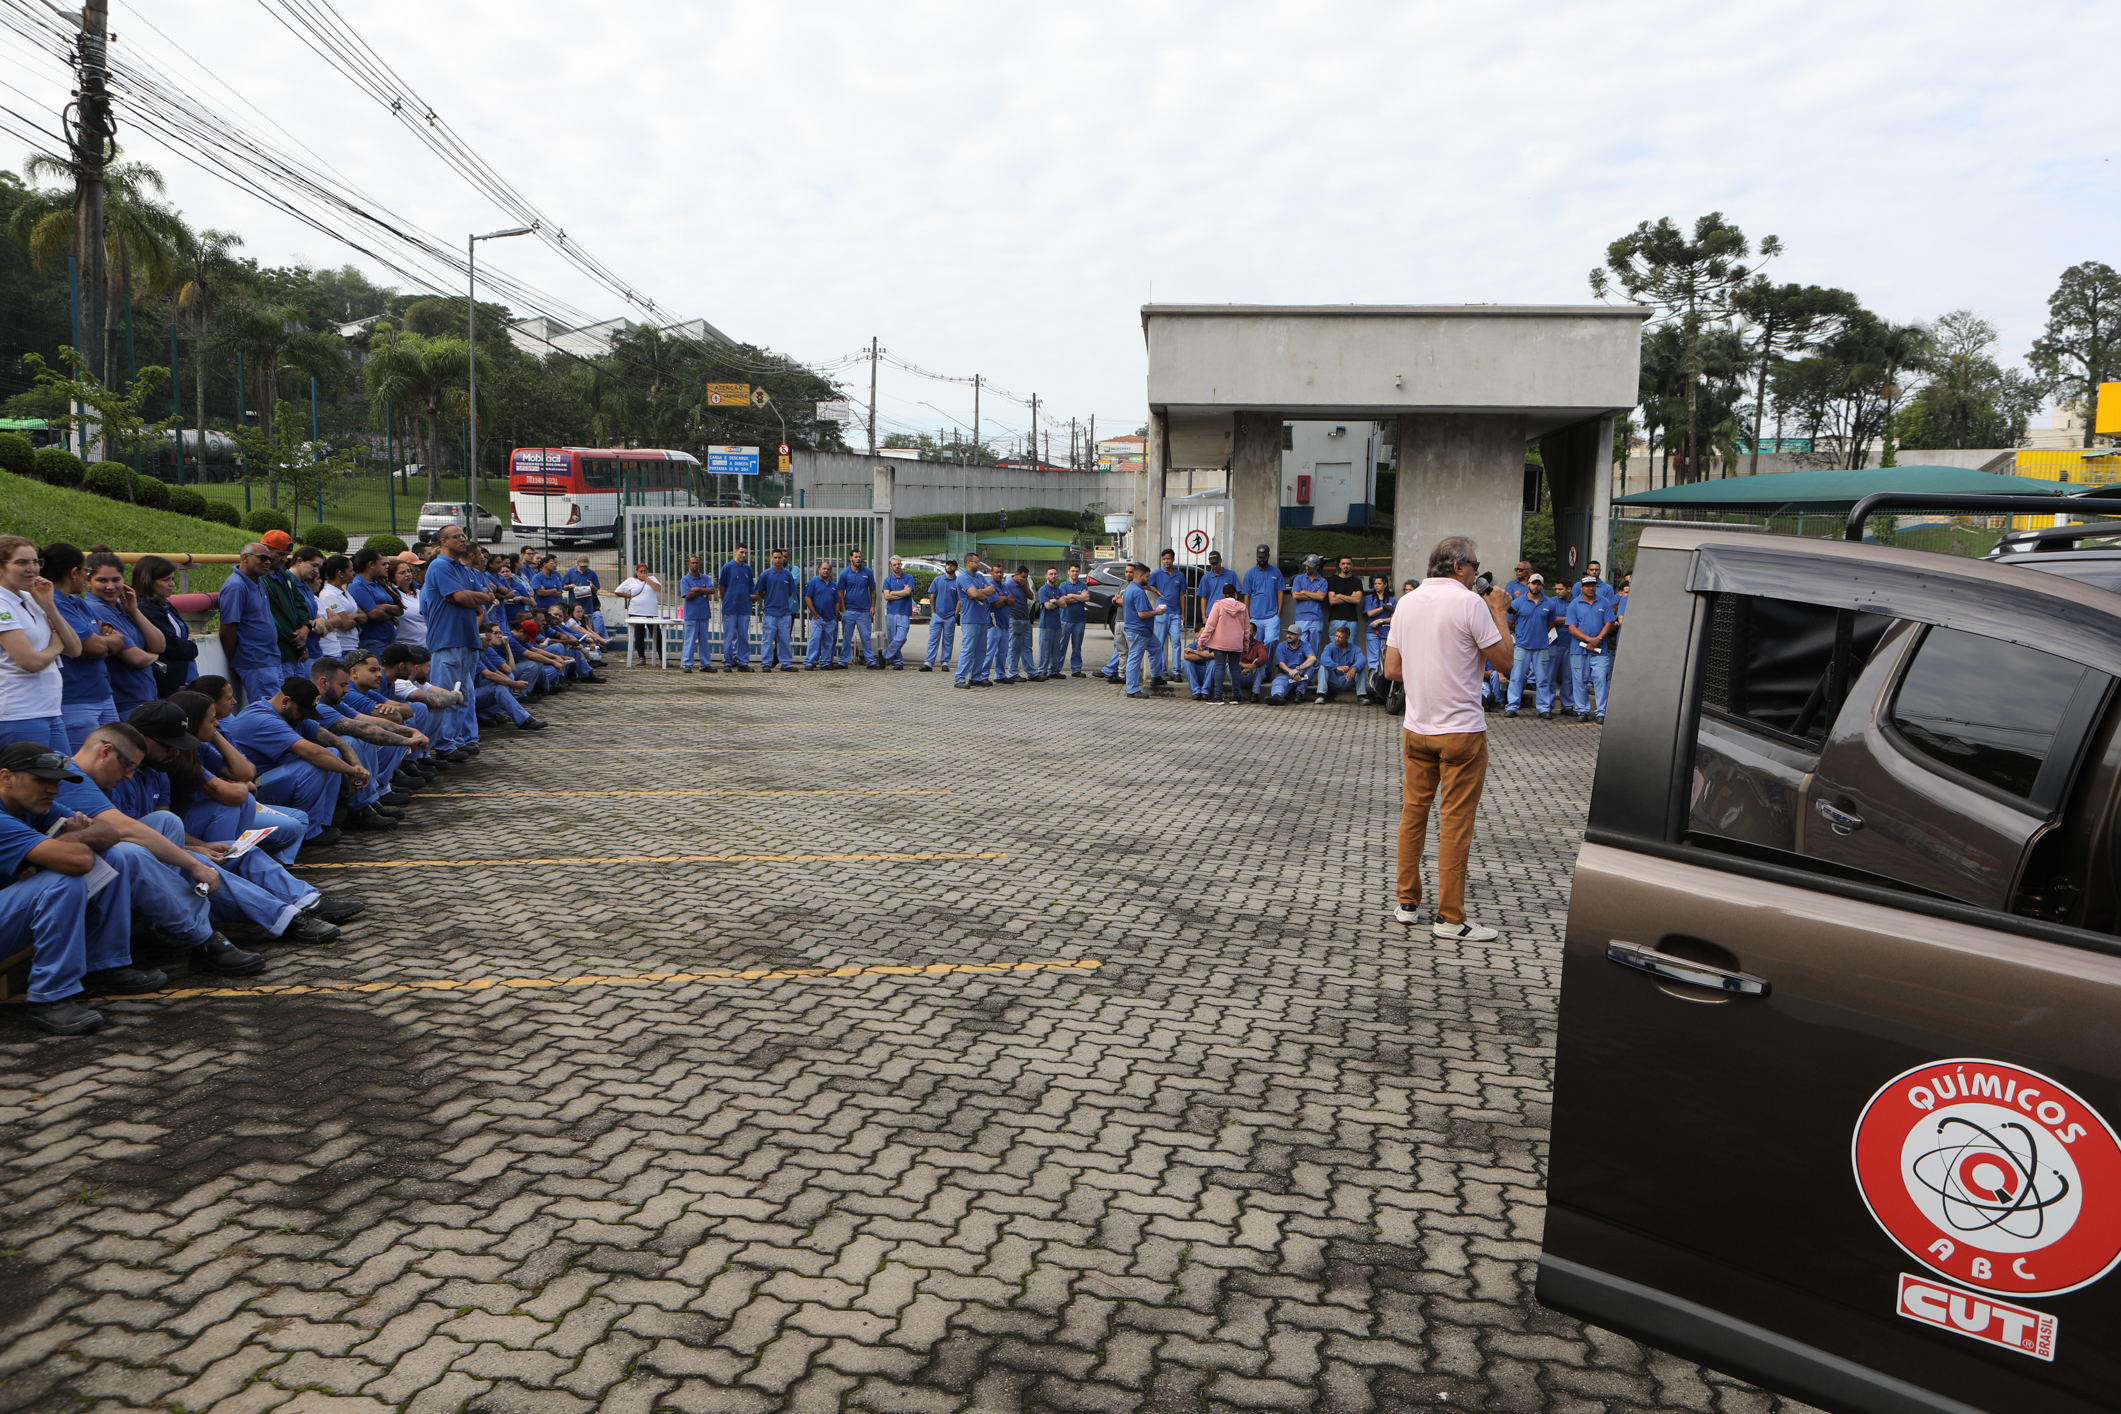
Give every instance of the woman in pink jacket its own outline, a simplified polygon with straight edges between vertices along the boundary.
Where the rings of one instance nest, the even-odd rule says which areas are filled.
[[[1239,655],[1248,643],[1252,630],[1245,603],[1234,584],[1223,585],[1223,597],[1211,607],[1198,638],[1200,646],[1216,653],[1209,682],[1210,702],[1224,702],[1222,686],[1227,681],[1233,701],[1244,701],[1245,693],[1238,661]]]

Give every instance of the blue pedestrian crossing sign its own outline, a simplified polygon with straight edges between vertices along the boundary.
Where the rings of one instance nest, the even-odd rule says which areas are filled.
[[[713,475],[758,475],[760,470],[759,448],[755,446],[709,446],[707,470]]]

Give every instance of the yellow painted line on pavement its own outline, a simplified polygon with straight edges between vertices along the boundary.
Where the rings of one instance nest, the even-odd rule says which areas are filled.
[[[537,797],[542,798],[590,796],[638,796],[653,797],[676,796],[808,796],[860,795],[888,796],[907,795],[921,796],[951,794],[950,790],[928,789],[863,789],[763,790],[728,789],[666,790],[588,790],[555,788],[541,791],[512,791],[420,792],[420,799]]]
[[[835,862],[969,860],[1007,859],[1005,852],[924,852],[920,853],[862,853],[752,854],[580,857],[384,860],[313,863],[305,861],[300,867],[305,871],[325,869],[396,869],[442,867],[532,865],[660,864],[724,862]]]
[[[384,994],[432,991],[469,992],[506,989],[537,989],[705,982],[731,984],[767,980],[831,980],[871,976],[929,976],[1096,970],[1103,965],[1098,959],[996,963],[881,965],[852,967],[733,970],[555,977],[482,978],[463,981],[442,980],[390,983],[265,984],[251,987],[190,988],[112,998],[133,1003],[200,997],[252,997],[339,994]]]

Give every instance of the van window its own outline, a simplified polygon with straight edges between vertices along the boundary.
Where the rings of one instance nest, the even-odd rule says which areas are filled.
[[[1890,716],[1891,725],[1912,748],[1935,761],[2016,796],[2029,796],[2074,693],[2086,672],[2082,666],[2039,651],[1951,629],[1932,628],[1925,635],[1899,687]]]
[[[1823,741],[1828,725],[1825,709],[1826,676],[1833,652],[1837,611],[1819,605],[1746,595],[1718,594],[1710,613],[1704,652],[1703,706],[1751,726],[1808,742]],[[1849,672],[1851,680],[1861,671],[1891,620],[1875,613],[1855,616]]]

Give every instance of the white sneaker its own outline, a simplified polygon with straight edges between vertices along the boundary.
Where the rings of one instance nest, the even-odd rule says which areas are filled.
[[[1403,924],[1413,925],[1422,922],[1422,916],[1418,908],[1411,908],[1395,903],[1394,914],[1395,920]]]
[[[1434,937],[1445,940],[1479,942],[1491,941],[1500,937],[1497,929],[1466,922],[1455,924],[1438,921],[1432,925],[1431,932]]]

